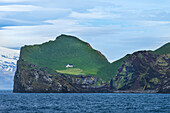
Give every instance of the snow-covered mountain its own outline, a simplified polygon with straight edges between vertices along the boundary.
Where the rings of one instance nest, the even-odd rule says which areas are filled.
[[[19,50],[9,49],[2,47],[0,47],[0,71],[5,72],[15,72],[16,68],[16,64],[18,59],[19,59]]]
[[[17,60],[19,59],[19,52],[20,52],[19,50],[9,49],[2,47],[0,47],[0,89],[11,89],[13,88],[13,84],[14,72],[15,74]]]

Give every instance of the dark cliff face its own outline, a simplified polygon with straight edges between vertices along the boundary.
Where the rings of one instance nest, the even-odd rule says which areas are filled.
[[[20,92],[22,93],[27,92],[31,93],[50,92],[77,92],[77,90],[67,81],[63,79],[65,78],[60,77],[61,75],[55,72],[48,72],[52,70],[50,70],[46,68],[42,68],[33,64],[29,64],[21,60],[19,60],[17,70],[14,79],[14,92]]]
[[[109,87],[111,86],[96,86],[96,84],[99,80],[96,77],[92,76],[78,75],[80,76],[72,75],[65,75],[52,70],[48,68],[43,68],[39,66],[32,64],[28,63],[20,58],[20,59],[18,62],[17,70],[15,74],[14,81],[14,87],[13,92],[28,93],[97,93],[110,92]]]
[[[118,71],[117,75],[115,78],[115,87],[119,90],[157,90],[158,92],[165,93],[170,93],[170,54],[164,55],[158,55],[145,51],[139,51],[141,52],[137,52],[131,55],[126,59],[121,67]]]

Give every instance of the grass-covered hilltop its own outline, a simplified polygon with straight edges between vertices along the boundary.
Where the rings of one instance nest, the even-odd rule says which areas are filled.
[[[73,36],[65,35],[61,35],[57,37],[55,41],[50,41],[41,45],[27,46],[22,47],[21,51],[22,53],[22,59],[23,59],[28,62],[43,67],[47,67],[53,70],[63,73],[75,75],[96,75],[96,77],[99,70],[99,69],[106,65],[110,64],[103,54],[98,51],[93,49],[89,44]],[[74,68],[66,68],[67,63],[68,64],[72,64]]]
[[[18,92],[39,93],[43,92],[48,93],[52,93],[75,92],[79,93],[84,92],[112,92],[116,90],[136,91],[140,91],[151,90],[155,92],[161,92],[165,93],[169,92],[169,87],[170,65],[169,67],[170,59],[170,43],[166,44],[160,48],[154,51],[140,51],[133,54],[129,54],[117,61],[110,63],[102,53],[92,48],[88,43],[81,40],[73,36],[66,35],[62,35],[58,36],[54,41],[50,41],[39,45],[27,46],[22,47],[21,50],[20,58],[17,65],[17,69],[14,80],[14,92]]]

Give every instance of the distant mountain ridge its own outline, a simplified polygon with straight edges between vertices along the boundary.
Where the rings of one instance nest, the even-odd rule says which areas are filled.
[[[16,69],[17,61],[19,58],[19,56],[20,50],[10,49],[2,47],[0,47],[0,89],[11,89],[13,85],[13,80]]]
[[[15,72],[16,68],[16,64],[18,59],[19,59],[19,52],[21,51],[18,50],[10,49],[2,47],[0,47],[0,71],[7,72]]]

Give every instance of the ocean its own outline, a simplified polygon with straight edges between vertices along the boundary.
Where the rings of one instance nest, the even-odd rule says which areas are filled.
[[[52,93],[37,93],[39,94],[31,93],[32,94],[26,93],[12,93],[12,91],[0,91],[0,113],[170,113],[170,94],[141,94],[113,93],[83,93],[79,94],[73,93]]]

